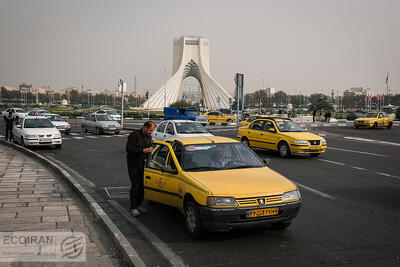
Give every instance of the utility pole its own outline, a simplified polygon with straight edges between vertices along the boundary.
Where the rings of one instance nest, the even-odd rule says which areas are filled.
[[[134,106],[135,108],[137,104],[135,103],[137,103],[136,98],[136,90],[137,92],[136,87],[136,74],[134,77],[134,83],[133,94],[134,104],[133,102]]]
[[[166,69],[164,66],[164,107],[166,107]]]
[[[123,80],[121,78],[119,81],[119,85],[121,88],[121,96],[122,94],[121,103],[121,129],[123,128],[124,122],[124,116],[123,118],[124,110],[124,90],[125,84]]]

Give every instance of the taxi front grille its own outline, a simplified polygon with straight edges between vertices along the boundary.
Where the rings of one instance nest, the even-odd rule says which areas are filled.
[[[282,200],[282,195],[272,195],[270,196],[264,196],[248,198],[242,198],[236,199],[240,207],[241,206],[254,206],[271,204],[279,202],[283,201]],[[266,204],[261,204],[260,205],[259,200],[264,200],[264,203]]]

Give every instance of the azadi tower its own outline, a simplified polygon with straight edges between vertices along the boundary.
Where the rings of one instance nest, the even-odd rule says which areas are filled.
[[[178,100],[178,94],[181,84],[185,78],[192,76],[192,77],[196,78],[200,85],[204,105],[206,109],[215,110],[218,108],[230,108],[229,99],[231,96],[210,76],[210,68],[209,39],[200,37],[190,36],[183,36],[179,38],[174,38],[172,77],[140,107],[144,108],[157,109],[162,109],[164,105],[168,106]],[[218,106],[218,98],[220,102]]]

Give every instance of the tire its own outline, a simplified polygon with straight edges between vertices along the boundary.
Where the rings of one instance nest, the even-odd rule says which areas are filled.
[[[391,129],[393,125],[393,123],[391,121],[387,127],[387,129]]]
[[[21,136],[20,142],[21,146],[26,148],[28,146],[25,145],[24,138]]]
[[[279,142],[278,148],[278,152],[280,156],[284,158],[288,158],[291,154],[290,148],[289,147],[287,143],[285,142],[281,142],[280,144]]]
[[[100,135],[100,130],[97,126],[96,128],[96,134],[99,135]]]
[[[310,157],[318,157],[320,154],[321,153],[310,153]]]
[[[372,127],[372,129],[377,129],[377,123],[375,122]]]
[[[184,208],[185,222],[186,228],[191,237],[196,239],[202,237],[205,233],[203,228],[201,224],[201,220],[199,210],[197,205],[194,200],[190,199],[184,204]]]
[[[82,129],[84,133],[88,133],[88,131],[85,125],[84,127],[83,125]]]
[[[355,126],[355,129],[359,129],[359,126]]]
[[[227,122],[232,122],[232,119],[228,119]]]
[[[66,135],[69,135],[71,133],[69,132],[65,132]]]
[[[62,148],[62,144],[57,144],[55,145],[56,149],[61,149]]]
[[[117,135],[121,134],[120,133],[119,131],[114,133]]]
[[[242,143],[246,146],[250,148],[250,145],[249,140],[245,137],[244,136],[241,140]]]
[[[285,222],[275,223],[271,224],[271,229],[274,230],[282,230],[288,228],[290,226],[291,222],[289,221],[290,222]]]

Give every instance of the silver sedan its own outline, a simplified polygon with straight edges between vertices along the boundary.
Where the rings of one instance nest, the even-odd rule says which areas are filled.
[[[88,114],[85,118],[81,123],[81,125],[82,131],[86,133],[90,131],[90,132],[94,132],[98,134],[107,133],[112,133],[119,134],[119,133],[121,129],[121,125],[117,122],[112,119],[109,115],[101,114]]]

